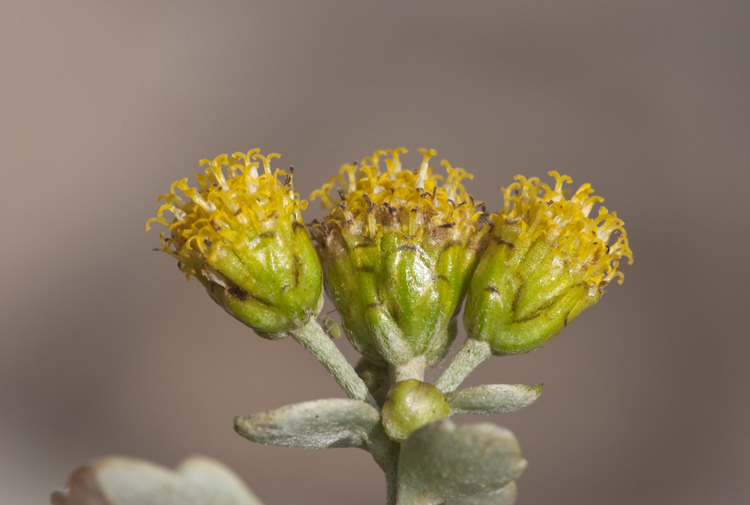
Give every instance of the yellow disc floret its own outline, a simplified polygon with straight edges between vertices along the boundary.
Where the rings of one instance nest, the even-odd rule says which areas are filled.
[[[564,196],[571,192],[563,189],[563,184],[572,182],[571,178],[554,171],[549,173],[556,181],[554,189],[536,178],[515,177],[516,181],[507,188],[502,188],[504,195],[504,206],[500,213],[490,216],[497,222],[502,239],[518,247],[532,242],[543,235],[563,259],[575,260],[582,270],[584,281],[592,288],[604,287],[617,276],[621,284],[625,276],[618,270],[620,258],[627,258],[632,265],[632,255],[623,223],[616,214],[600,206],[597,218],[588,217],[595,204],[604,200],[600,196],[592,196],[594,191],[589,184],[584,184],[569,199]]]
[[[273,158],[279,158],[279,154],[260,155],[257,148],[245,154],[221,155],[212,160],[201,160],[201,165],[207,165],[204,174],[195,174],[200,187],[190,187],[186,178],[172,183],[170,193],[157,198],[166,202],[157,211],[158,217],[149,219],[146,226],[149,230],[152,222],[158,222],[168,227],[172,236],[168,241],[162,237],[162,250],[180,261],[180,268],[189,276],[198,276],[196,269],[202,266],[194,260],[196,255],[212,264],[220,253],[227,248],[240,252],[252,246],[254,240],[277,225],[279,218],[304,223],[299,210],[306,208],[307,202],[299,199],[292,186],[292,174],[281,170],[272,171],[269,164]],[[169,210],[174,216],[173,222],[169,223],[162,215]],[[187,200],[176,194],[179,188]]]
[[[474,177],[461,168],[453,168],[445,159],[440,163],[446,168],[447,176],[435,175],[428,162],[437,151],[420,149],[423,159],[420,168],[403,171],[399,155],[408,151],[404,148],[393,149],[376,151],[372,157],[363,159],[361,163],[345,164],[340,168],[338,176],[334,176],[319,190],[312,193],[311,198],[320,197],[324,207],[331,209],[326,221],[330,223],[346,224],[351,231],[372,238],[385,229],[391,231],[400,230],[405,236],[418,237],[427,230],[439,227],[455,227],[462,231],[467,227],[473,227],[482,213],[475,210],[475,204],[462,185],[461,180]],[[379,161],[381,156],[391,156],[385,160],[387,170],[381,171]],[[337,198],[331,193],[338,182]]]

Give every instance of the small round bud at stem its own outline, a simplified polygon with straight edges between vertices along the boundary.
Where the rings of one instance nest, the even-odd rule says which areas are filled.
[[[443,394],[433,385],[414,379],[409,379],[394,384],[389,391],[382,409],[382,422],[388,437],[397,442],[401,442],[415,430],[431,422],[450,417],[450,408]]]

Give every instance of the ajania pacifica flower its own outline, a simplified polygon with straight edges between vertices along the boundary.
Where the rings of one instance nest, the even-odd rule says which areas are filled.
[[[158,222],[169,228],[171,238],[165,239],[163,232],[161,250],[178,260],[178,265],[188,278],[198,278],[216,303],[264,337],[279,338],[301,327],[320,310],[322,303],[322,270],[300,212],[308,203],[299,199],[292,186],[292,174],[281,170],[271,170],[270,163],[278,154],[261,156],[256,149],[245,154],[221,155],[212,160],[202,160],[201,165],[207,165],[204,174],[196,174],[199,187],[190,187],[185,178],[172,184],[171,192],[158,198],[166,202],[158,209],[158,217],[149,220],[147,227],[153,222]],[[163,217],[168,210],[175,218],[170,222]]]
[[[460,180],[472,176],[443,160],[448,177],[434,174],[429,162],[435,151],[422,150],[423,160],[420,167],[413,170],[403,170],[399,156],[407,150],[400,148],[393,151],[379,151],[361,162],[342,166],[338,174],[311,196],[321,198],[330,213],[321,222],[314,222],[311,229],[326,275],[326,286],[342,317],[343,326],[350,341],[362,354],[377,364],[403,365],[416,357],[423,356],[428,366],[440,359],[455,336],[456,316],[483,245],[482,238],[485,230],[473,200],[466,192]],[[386,171],[380,168],[380,157],[385,157]]]
[[[492,353],[501,355],[525,353],[540,346],[557,334],[583,310],[599,300],[605,287],[616,277],[622,282],[624,276],[618,269],[620,259],[627,258],[632,264],[632,255],[622,221],[612,212],[600,205],[597,217],[589,217],[594,205],[604,199],[592,195],[593,189],[586,183],[567,199],[563,184],[572,182],[569,177],[550,172],[557,182],[551,187],[535,178],[516,177],[516,182],[504,190],[504,206],[500,212],[491,216],[495,223],[491,238],[471,281],[464,318],[469,338],[490,342]]]

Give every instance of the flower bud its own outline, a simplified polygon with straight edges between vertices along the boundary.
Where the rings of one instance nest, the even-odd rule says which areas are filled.
[[[582,185],[569,200],[564,195],[570,192],[562,190],[563,182],[572,182],[569,177],[550,172],[556,181],[554,189],[535,178],[516,177],[517,181],[504,190],[504,206],[500,213],[490,217],[496,222],[489,242],[471,281],[463,320],[470,339],[488,341],[495,355],[518,354],[528,352],[542,345],[557,334],[584,309],[598,301],[608,283],[618,276],[621,284],[624,277],[618,270],[619,258],[627,257],[632,264],[632,255],[622,222],[615,214],[600,206],[598,217],[589,218],[592,207],[604,199],[592,195],[593,191],[589,184]]]
[[[300,201],[292,186],[292,175],[280,170],[272,172],[269,162],[279,154],[259,155],[257,149],[246,154],[222,155],[212,160],[202,160],[201,165],[208,165],[204,174],[195,174],[200,188],[189,187],[186,179],[174,182],[169,193],[158,198],[167,200],[158,210],[158,217],[150,219],[147,223],[158,222],[170,228],[171,236],[167,241],[161,234],[162,251],[177,259],[179,267],[190,281],[192,276],[202,283],[214,301],[232,315],[266,338],[280,338],[301,327],[321,310],[322,302],[322,270],[300,213],[306,207],[307,201]],[[170,224],[162,215],[168,210],[175,216]],[[263,162],[262,174],[258,174],[259,163]],[[177,189],[181,190],[187,199],[177,195]],[[284,181],[279,183],[278,176],[284,177]]]
[[[311,229],[326,275],[326,287],[341,315],[346,335],[357,350],[377,365],[403,365],[415,357],[424,356],[428,366],[441,359],[456,334],[456,316],[483,245],[481,238],[484,234],[474,203],[461,184],[461,178],[472,177],[461,168],[454,169],[444,160],[448,174],[447,179],[433,174],[428,162],[435,151],[422,150],[423,161],[419,170],[402,170],[399,156],[405,149],[399,148],[394,151],[379,151],[359,164],[346,165],[320,190],[314,192],[312,198],[320,197],[331,213],[320,222],[314,222]],[[380,172],[379,157],[388,154],[386,171]],[[330,197],[336,181],[339,185],[337,200]]]
[[[442,392],[433,385],[414,379],[409,379],[394,384],[388,392],[382,411],[382,422],[388,437],[397,442],[401,442],[413,431],[431,422],[450,417],[450,407]]]

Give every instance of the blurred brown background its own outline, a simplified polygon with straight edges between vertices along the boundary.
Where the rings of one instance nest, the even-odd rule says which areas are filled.
[[[750,4],[746,1],[282,2],[4,1],[0,10],[0,238],[0,503],[42,505],[76,465],[100,455],[120,452],[172,466],[194,452],[225,460],[269,504],[384,504],[383,476],[365,451],[306,451],[253,445],[232,432],[232,417],[312,399],[344,396],[318,363],[292,341],[264,342],[213,305],[197,283],[188,284],[168,256],[152,252],[159,235],[143,228],[172,181],[198,172],[198,159],[253,148],[282,153],[281,166],[294,164],[296,188],[305,197],[345,163],[370,155],[376,149],[407,146],[407,162],[418,163],[417,147],[428,147],[477,176],[466,186],[492,209],[500,205],[498,186],[507,185],[515,174],[542,175],[554,169],[591,184],[624,219],[636,259],[623,286],[616,286],[552,343],[526,356],[488,360],[467,383],[546,383],[541,400],[526,410],[489,419],[515,431],[530,465],[519,481],[520,505],[628,504],[667,505],[744,504],[749,498],[748,281],[750,150]],[[307,209],[307,220],[322,215],[317,200]],[[339,343],[353,362],[357,358],[346,341]]]

